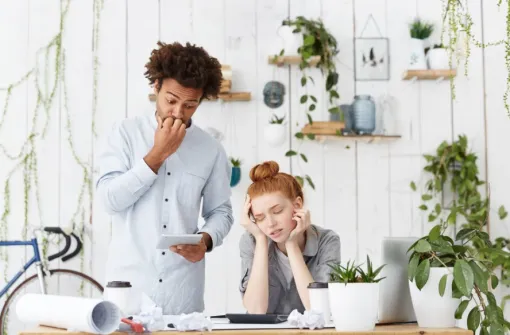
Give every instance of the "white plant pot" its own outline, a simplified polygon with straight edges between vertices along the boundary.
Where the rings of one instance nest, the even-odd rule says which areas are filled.
[[[460,299],[452,298],[452,285],[453,275],[448,272],[453,273],[453,268],[435,267],[430,269],[428,281],[420,291],[416,286],[415,280],[409,283],[412,302],[419,327],[428,328],[447,328],[456,327],[455,311],[460,303]],[[442,298],[439,294],[439,284],[441,277],[448,273],[445,291]],[[429,307],[434,305],[434,308]]]
[[[374,329],[378,318],[379,283],[351,283],[347,284],[339,283],[329,283],[328,294],[329,294],[330,308],[336,331],[370,331]]]
[[[428,67],[431,69],[449,69],[449,60],[447,51],[443,48],[438,48],[434,49],[430,49],[427,53],[426,57],[428,62]]]
[[[282,40],[283,46],[284,51],[285,49],[285,54],[291,55],[298,54],[298,48],[303,45],[303,35],[300,33],[293,33],[294,28],[286,25],[278,27],[277,33]]]
[[[275,147],[279,146],[283,144],[286,138],[286,129],[285,125],[281,124],[268,124],[264,130],[264,136],[268,144],[269,144],[274,147]]]
[[[427,69],[426,58],[425,60],[424,43],[422,39],[411,38],[410,43],[410,51],[408,69],[415,70],[423,70]]]

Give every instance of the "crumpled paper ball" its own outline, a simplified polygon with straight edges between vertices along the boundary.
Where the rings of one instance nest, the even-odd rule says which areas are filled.
[[[165,327],[165,321],[163,315],[162,308],[157,306],[148,296],[143,293],[142,292],[141,312],[137,315],[133,317],[133,321],[141,323],[145,328],[147,330],[153,332],[163,330]]]
[[[212,331],[213,324],[209,317],[207,317],[202,313],[194,312],[190,314],[181,314],[178,319],[173,322],[173,327],[179,331]]]
[[[305,328],[309,328],[311,330],[324,328],[325,324],[325,321],[322,313],[314,311],[305,311],[304,314],[299,313],[295,308],[290,314],[287,319],[288,323],[292,326],[296,326],[301,329]]]

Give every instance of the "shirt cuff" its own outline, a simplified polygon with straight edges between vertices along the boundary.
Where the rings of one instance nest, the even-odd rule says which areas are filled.
[[[203,233],[207,233],[211,238],[212,243],[211,248],[206,251],[208,252],[212,251],[217,244],[217,237],[215,231],[206,227],[205,227],[197,232],[198,234]]]
[[[143,189],[150,187],[157,177],[157,176],[147,164],[143,158],[135,164],[131,170],[132,173],[135,178],[136,182],[131,184],[130,183],[132,195],[136,193]]]

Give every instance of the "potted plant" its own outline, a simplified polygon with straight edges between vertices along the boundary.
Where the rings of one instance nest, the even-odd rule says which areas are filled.
[[[286,135],[286,128],[284,122],[285,116],[278,118],[274,113],[272,117],[269,122],[269,123],[264,130],[264,136],[266,140],[271,146],[275,147],[281,145],[285,141]]]
[[[449,63],[449,59],[447,51],[443,44],[434,44],[431,48],[426,51],[426,57],[428,64],[428,68],[433,69],[450,69]]]
[[[287,52],[292,55],[298,54],[301,58],[301,62],[299,65],[302,75],[300,81],[302,87],[315,84],[313,78],[307,74],[308,69],[313,66],[318,67],[325,78],[324,87],[327,93],[327,103],[323,104],[328,107],[328,111],[332,113],[339,113],[339,107],[337,101],[340,97],[337,91],[337,87],[339,75],[336,70],[336,63],[334,58],[339,52],[337,45],[337,41],[333,34],[327,29],[321,19],[311,19],[300,15],[293,19],[287,19],[282,22],[282,26],[291,27],[292,38],[289,37],[293,45],[291,50],[280,50],[280,56],[282,56]],[[312,113],[316,109],[318,98],[311,94],[309,94],[305,91],[300,98],[300,103],[303,107],[309,123],[313,123]],[[305,154],[293,150],[289,150],[285,154],[286,157],[298,156],[306,163],[308,161]],[[297,140],[316,139],[314,134],[304,134],[299,131],[294,134]],[[306,181],[315,190],[315,186],[312,180],[307,174],[303,176],[294,176],[301,181]],[[319,57],[319,61],[315,64],[311,61],[312,57]],[[294,39],[296,36],[300,38],[300,42],[296,44]],[[287,37],[289,34],[289,29],[285,29]]]
[[[418,322],[421,327],[452,327],[456,325],[456,319],[465,323],[467,328],[487,335],[489,330],[497,334],[502,334],[504,328],[510,325],[503,317],[503,311],[496,301],[493,291],[502,280],[497,277],[498,272],[508,273],[510,266],[510,254],[505,248],[505,238],[497,238],[495,244],[485,231],[490,215],[490,192],[483,198],[478,188],[486,183],[478,178],[477,156],[468,150],[467,137],[459,134],[458,140],[451,143],[443,142],[437,148],[436,155],[423,155],[427,162],[424,170],[433,176],[424,183],[423,203],[418,208],[427,212],[429,222],[439,221],[428,234],[417,241],[409,248],[409,276],[411,296]],[[442,193],[447,190],[452,192],[452,200],[447,203],[442,203],[441,198]],[[454,235],[450,233],[449,225],[456,226],[458,221],[462,222],[461,229]],[[497,212],[501,220],[508,215],[505,209],[502,205]],[[417,189],[413,181],[410,186],[413,190]],[[430,309],[428,304],[441,308]]]
[[[410,34],[411,39],[410,42],[410,50],[409,69],[418,70],[428,69],[427,68],[424,49],[425,49],[424,40],[430,37],[433,31],[433,25],[429,23],[423,22],[417,17],[413,22],[409,24]]]
[[[232,171],[230,185],[232,187],[236,186],[240,181],[241,175],[241,170],[240,165],[241,167],[241,161],[240,159],[236,159],[232,157],[230,157],[230,161],[232,165]]]
[[[378,318],[379,292],[379,282],[384,278],[377,278],[384,265],[374,270],[368,254],[367,257],[366,271],[361,268],[361,265],[357,265],[349,260],[345,267],[338,263],[334,263],[329,265],[332,269],[328,286],[328,290],[331,313],[337,331],[369,331],[374,329]]]

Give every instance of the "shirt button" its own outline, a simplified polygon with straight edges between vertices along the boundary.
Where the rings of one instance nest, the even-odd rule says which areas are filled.
[[[171,175],[171,173],[169,172],[167,172],[167,175]]]
[[[165,255],[165,252],[162,252],[162,255]]]
[[[165,198],[165,201],[168,202],[168,198]]]
[[[166,225],[163,225],[163,228],[166,228]]]
[[[160,284],[162,281],[162,279],[159,279]]]

